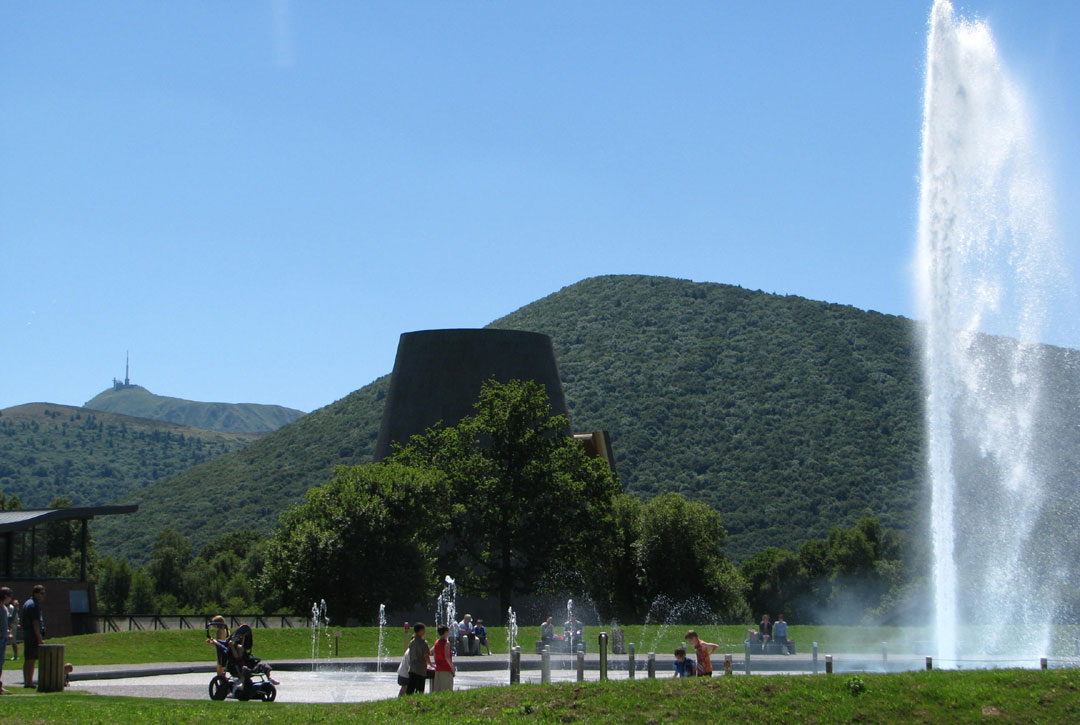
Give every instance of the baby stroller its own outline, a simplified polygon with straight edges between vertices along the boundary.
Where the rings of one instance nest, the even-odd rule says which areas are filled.
[[[209,685],[209,695],[212,700],[223,700],[230,696],[242,701],[257,699],[267,702],[275,701],[277,692],[274,680],[270,677],[271,667],[252,655],[253,638],[251,626],[243,624],[223,641],[210,637],[208,628],[208,639],[214,643],[219,652],[219,662],[224,661],[226,674],[222,676],[215,675]]]

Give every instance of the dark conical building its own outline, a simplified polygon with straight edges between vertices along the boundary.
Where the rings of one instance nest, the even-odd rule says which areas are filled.
[[[492,329],[446,329],[411,332],[401,335],[387,399],[376,444],[374,459],[380,461],[392,452],[391,442],[405,444],[412,435],[422,432],[439,421],[448,426],[454,425],[473,411],[482,383],[493,377],[502,383],[514,379],[535,381],[545,387],[551,402],[552,414],[569,416],[556,362],[552,341],[549,336],[532,332]]]

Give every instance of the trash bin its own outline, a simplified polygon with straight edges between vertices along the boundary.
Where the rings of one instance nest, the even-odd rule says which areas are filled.
[[[37,691],[42,692],[59,692],[64,690],[64,645],[47,645],[43,644],[38,647],[38,680]]]

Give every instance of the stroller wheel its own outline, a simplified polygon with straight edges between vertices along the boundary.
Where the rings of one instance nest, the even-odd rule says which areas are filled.
[[[225,700],[229,693],[229,686],[226,680],[216,676],[209,682],[209,696],[211,700]]]
[[[261,697],[264,702],[272,702],[276,699],[277,691],[276,687],[271,683],[265,683],[261,688]]]

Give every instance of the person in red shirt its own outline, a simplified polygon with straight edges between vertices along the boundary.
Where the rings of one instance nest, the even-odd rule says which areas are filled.
[[[719,646],[718,644],[710,643],[704,641],[699,638],[695,630],[687,630],[685,637],[688,644],[694,647],[697,659],[697,675],[709,677],[712,675],[712,670],[710,654],[716,650]]]
[[[439,625],[437,629],[438,639],[434,647],[435,673],[432,691],[452,691],[456,672],[452,659],[452,649],[449,644],[448,639],[449,627],[445,625]]]

